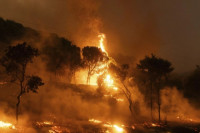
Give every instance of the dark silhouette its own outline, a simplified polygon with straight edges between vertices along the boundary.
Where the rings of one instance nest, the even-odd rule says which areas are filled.
[[[63,74],[66,72],[68,72],[69,77],[68,78],[70,82],[71,80],[71,78],[75,75],[75,71],[80,67],[81,63],[81,61],[80,48],[75,45],[74,45],[68,40],[67,39],[58,37],[56,34],[52,34],[50,37],[49,36],[45,42],[43,49],[44,59],[46,62],[47,71],[54,72],[56,76],[58,74]],[[67,69],[69,71],[66,71]]]
[[[25,27],[21,24],[11,20],[5,20],[0,17],[0,56],[6,48],[15,41],[19,41],[23,40],[28,41],[29,45],[31,43],[35,44],[33,43],[40,41],[41,37],[39,32],[28,27]]]
[[[1,60],[1,64],[5,67],[6,71],[11,77],[11,81],[17,83],[20,87],[20,92],[17,97],[16,112],[16,120],[18,121],[19,108],[21,97],[22,95],[31,91],[36,93],[39,86],[41,86],[45,83],[43,83],[41,78],[37,76],[28,76],[26,73],[27,64],[32,62],[32,59],[37,56],[38,56],[38,50],[34,48],[33,48],[25,43],[21,44],[19,44],[15,46],[10,46]]]
[[[87,83],[89,84],[90,82],[90,77],[98,71],[97,68],[101,65],[103,64],[101,63],[105,63],[109,60],[108,59],[107,55],[103,52],[102,52],[100,48],[92,46],[87,46],[82,49],[83,61],[84,64],[88,69]]]
[[[185,79],[185,85],[184,85],[185,87],[183,91],[184,91],[184,96],[188,98],[190,101],[191,102],[197,107],[200,107],[200,106],[199,102],[196,101],[200,101],[200,96],[199,98],[200,90],[200,66],[197,65],[195,70]]]
[[[109,71],[115,74],[115,79],[119,80],[119,83],[121,83],[123,87],[120,88],[125,96],[129,103],[129,109],[131,113],[134,118],[134,120],[139,122],[138,116],[139,118],[139,112],[138,103],[137,101],[133,101],[132,93],[130,88],[126,85],[125,80],[129,77],[128,72],[129,74],[129,66],[128,64],[124,64],[120,66],[114,65],[115,64],[110,64],[109,69]]]
[[[137,68],[142,71],[146,76],[147,74],[148,79],[150,82],[150,88],[151,106],[151,118],[153,119],[152,111],[153,107],[153,86],[156,86],[157,98],[158,111],[159,123],[160,121],[160,105],[161,107],[160,97],[161,81],[163,78],[166,79],[168,74],[172,71],[173,71],[173,69],[170,62],[161,58],[159,58],[152,54],[149,58],[149,56],[146,56],[144,59],[140,60],[139,64],[137,64]]]

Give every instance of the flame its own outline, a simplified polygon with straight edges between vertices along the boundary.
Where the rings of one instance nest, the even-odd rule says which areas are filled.
[[[115,99],[119,102],[123,102],[125,100],[121,98],[117,98],[119,99]]]
[[[113,86],[113,81],[114,83],[113,79],[110,78],[112,77],[108,74],[104,80],[104,82],[105,82],[107,86]]]
[[[116,133],[121,133],[125,130],[123,128],[116,125],[113,125],[114,129],[115,127]]]
[[[45,121],[41,122],[36,122],[36,126],[41,127],[49,126],[53,125],[53,122],[49,121]]]
[[[104,43],[105,35],[103,34],[99,34],[98,37],[100,38],[99,43],[100,47],[103,53],[104,51],[107,55],[106,49],[105,51]]]
[[[94,119],[89,119],[89,122],[96,123],[98,124],[103,122],[102,121]]]
[[[103,124],[104,127],[111,128],[114,130],[114,133],[123,133],[124,131],[125,130],[121,127],[124,127],[124,125],[119,126],[117,125],[113,125],[108,122],[105,124]]]
[[[104,70],[104,71],[97,75],[99,76],[105,73],[107,73],[106,78],[105,76],[104,82],[108,87],[113,86],[114,86],[114,81],[111,76],[108,72],[108,66],[109,62],[107,63],[105,63],[100,66],[99,65],[99,69]],[[102,33],[97,36],[100,38],[99,43],[99,47],[101,48],[102,52],[105,52],[108,57],[108,53],[105,49],[104,44],[104,41],[105,37],[106,39],[105,34],[102,34]],[[115,90],[118,90],[118,88],[116,87],[112,88]]]
[[[114,88],[112,89],[117,91],[119,89],[116,87],[112,87]]]
[[[90,85],[97,85],[97,80],[99,76],[104,75],[105,75],[104,79],[103,80],[104,84],[110,89],[110,88],[114,90],[115,91],[119,90],[118,89],[114,84],[114,80],[110,73],[108,71],[109,64],[112,62],[115,62],[112,60],[108,60],[110,61],[100,64],[96,69],[97,73],[91,76],[90,83]],[[98,46],[101,50],[101,51],[105,53],[108,58],[110,59],[108,55],[108,53],[105,48],[104,43],[106,37],[105,34],[102,33],[98,35],[99,39],[99,46]],[[84,75],[86,75],[85,73]]]
[[[2,121],[0,121],[0,128],[8,128],[15,129],[15,126],[13,124],[4,122]]]

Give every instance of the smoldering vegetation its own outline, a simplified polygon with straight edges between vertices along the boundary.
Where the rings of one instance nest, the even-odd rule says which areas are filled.
[[[153,127],[150,123],[157,123],[158,117],[157,90],[158,82],[153,83],[152,96],[150,92],[150,81],[148,75],[145,74],[146,70],[142,71],[138,70],[132,62],[125,61],[124,59],[116,56],[119,69],[117,68],[119,74],[112,73],[116,79],[119,92],[108,92],[105,86],[98,86],[86,85],[87,74],[84,74],[83,71],[87,73],[87,71],[82,60],[82,49],[73,42],[67,39],[54,34],[45,34],[24,26],[13,21],[0,19],[0,31],[1,39],[0,37],[1,56],[5,55],[5,50],[10,46],[14,46],[22,42],[26,42],[33,47],[38,49],[40,55],[36,58],[27,67],[27,73],[31,75],[36,74],[42,78],[45,85],[41,87],[37,93],[28,93],[21,97],[20,113],[18,125],[23,125],[21,130],[32,133],[37,132],[48,132],[49,129],[38,128],[35,123],[42,121],[50,121],[63,126],[71,124],[73,129],[78,129],[73,132],[98,132],[102,125],[88,125],[88,119],[95,119],[103,121],[102,123],[107,122],[124,124],[127,128],[126,132],[147,132],[146,128]],[[159,83],[160,89],[160,109],[161,121],[166,124],[171,122],[184,123],[200,123],[199,108],[199,98],[200,90],[199,88],[200,70],[198,65],[195,70],[187,74],[181,74],[173,73],[169,74],[165,80],[161,79],[162,82]],[[1,65],[0,86],[0,109],[1,121],[7,121],[15,123],[14,115],[15,117],[16,98],[19,92],[18,85],[11,82],[9,77],[6,73],[4,68]],[[192,127],[185,127],[192,132],[200,129]],[[120,64],[129,63],[129,67],[121,67]],[[151,118],[150,107],[152,102],[152,116]],[[125,100],[119,103],[118,98]],[[130,97],[126,97],[130,91]],[[169,128],[172,133],[174,129]],[[66,129],[70,130],[70,125]],[[134,128],[130,127],[134,124]],[[144,125],[145,122],[149,124]]]

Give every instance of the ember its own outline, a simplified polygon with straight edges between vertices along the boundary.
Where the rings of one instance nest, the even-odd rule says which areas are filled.
[[[102,123],[102,121],[93,119],[89,119],[89,122],[98,123]]]
[[[40,127],[51,126],[53,125],[53,122],[49,121],[45,121],[41,122],[36,122],[36,126]]]

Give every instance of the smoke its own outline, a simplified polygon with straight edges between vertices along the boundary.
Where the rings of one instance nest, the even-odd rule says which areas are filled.
[[[64,36],[70,40],[75,44],[81,47],[88,45],[98,45],[98,34],[102,32],[106,34],[107,40],[106,50],[113,55],[114,55],[118,62],[127,63],[132,63],[150,53],[155,52],[159,49],[160,41],[156,25],[156,16],[151,2],[128,1],[124,2],[118,0],[114,1],[102,0],[101,2],[92,0],[65,0],[61,1],[49,0],[38,1],[38,0],[8,0],[4,1],[0,1],[0,12],[0,16],[20,22],[27,26],[43,31],[39,33],[29,30],[24,37],[19,40],[15,40],[12,44],[15,44],[23,41],[27,41],[41,50],[45,44],[44,43],[47,36],[47,32],[52,32]],[[41,87],[38,94],[29,93],[22,96],[22,102],[20,106],[20,120],[22,120],[23,125],[36,120],[51,119],[48,117],[54,115],[57,120],[64,121],[67,119],[80,120],[89,120],[87,119],[92,118],[119,120],[126,120],[130,119],[130,114],[127,101],[121,104],[115,104],[97,97],[95,88],[85,86],[65,85],[68,79],[67,74],[60,76],[56,76],[52,73],[47,72],[45,61],[40,57],[27,67],[27,73],[31,75],[39,75],[44,81],[45,85]],[[186,98],[175,88],[166,88],[161,91],[162,111],[162,118],[169,120],[177,120],[177,116],[181,116],[182,119],[199,117],[198,111],[190,105]],[[1,86],[1,92],[0,96],[1,100],[0,105],[0,109],[5,111],[0,113],[1,116],[8,116],[4,119],[7,120],[14,121],[16,97],[20,88],[16,85],[8,84]],[[131,88],[133,95],[133,100],[137,103],[135,108],[139,108],[140,115],[146,118],[150,118],[150,109],[146,106],[144,98],[137,87]],[[74,82],[85,83],[86,73],[79,71]],[[28,132],[35,132],[35,129],[28,129]],[[157,116],[156,112],[153,116]]]
[[[72,0],[74,1],[66,0],[61,1],[47,0],[40,1],[36,0],[19,0],[16,1],[10,0],[5,1],[0,1],[0,5],[9,5],[0,7],[0,16],[17,21],[25,25],[44,32],[56,33],[67,38],[73,42],[77,45],[82,47],[87,45],[92,46],[90,45],[97,46],[98,44],[98,33],[105,33],[107,37],[107,41],[106,50],[110,53],[118,54],[118,53],[126,55],[132,56],[137,59],[142,58],[145,54],[149,54],[153,52],[157,52],[159,45],[159,37],[157,32],[155,12],[151,2],[129,1],[131,0],[125,2],[117,0],[118,1],[110,1],[104,0],[100,1],[90,0]]]
[[[174,87],[175,88],[171,88],[165,87],[161,92],[161,106],[163,113],[162,111],[164,118],[165,116],[167,120],[184,122],[191,122],[189,121],[199,122],[200,120],[199,109],[197,109],[189,103],[188,99],[183,96],[183,94]]]

